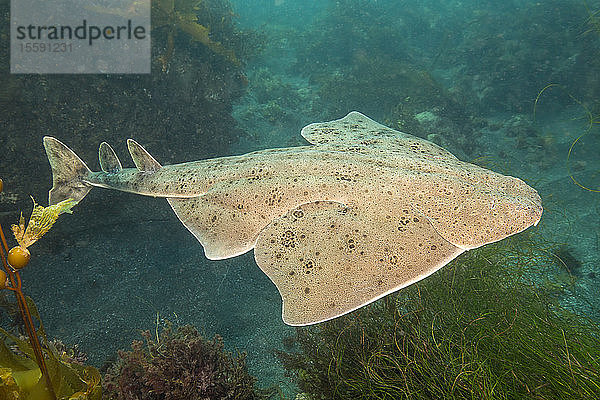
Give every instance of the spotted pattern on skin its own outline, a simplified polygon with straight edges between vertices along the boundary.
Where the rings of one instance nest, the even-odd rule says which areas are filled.
[[[181,221],[201,243],[208,259],[232,258],[255,248],[256,263],[277,286],[284,301],[283,318],[290,325],[307,325],[339,316],[423,278],[441,267],[463,251],[497,241],[537,224],[542,214],[541,200],[536,191],[519,179],[502,175],[460,160],[436,144],[386,127],[357,112],[352,112],[342,119],[308,125],[301,133],[310,144],[306,146],[264,150],[242,155],[163,166],[155,170],[157,164],[142,147],[132,142],[132,154],[142,170],[124,169],[116,173],[87,172],[84,180],[86,184],[166,198]],[[62,151],[57,144],[48,143],[47,151],[55,157]],[[55,199],[67,194],[54,188]],[[80,199],[89,188],[82,186]],[[59,174],[54,184],[63,184]]]
[[[283,317],[285,322],[291,325],[302,325],[320,322],[351,311],[431,274],[464,251],[451,244],[441,237],[427,220],[414,211],[404,212],[411,209],[409,204],[400,205],[392,201],[349,206],[334,202],[318,201],[302,205],[277,219],[261,232],[255,247],[255,256],[257,263],[279,289],[283,300]],[[408,218],[409,222],[401,232],[395,228],[402,218]]]

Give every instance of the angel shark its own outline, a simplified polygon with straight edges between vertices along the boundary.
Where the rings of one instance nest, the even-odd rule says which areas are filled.
[[[77,155],[57,139],[45,136],[44,145],[52,168],[53,186],[49,193],[50,205],[69,198],[79,201],[95,186],[167,199],[178,218],[203,246],[207,259],[216,260],[234,257],[253,249],[257,264],[278,288],[283,301],[282,319],[289,325],[310,325],[341,316],[422,279],[433,273],[465,251],[498,241],[538,223],[543,211],[539,193],[519,179],[502,175],[460,160],[434,143],[386,127],[357,112],[351,112],[342,119],[305,126],[300,134],[311,144],[305,146],[263,150],[241,155],[162,166],[141,146],[130,138],[127,143],[136,168],[123,168],[113,149],[104,141],[99,147],[100,172],[92,172]]]

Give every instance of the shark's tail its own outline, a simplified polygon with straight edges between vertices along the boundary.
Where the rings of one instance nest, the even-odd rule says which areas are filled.
[[[49,193],[49,206],[70,198],[78,202],[83,199],[93,187],[83,179],[92,172],[81,159],[70,149],[60,141],[52,137],[47,136],[43,138],[45,150],[52,170],[53,182],[53,186]]]

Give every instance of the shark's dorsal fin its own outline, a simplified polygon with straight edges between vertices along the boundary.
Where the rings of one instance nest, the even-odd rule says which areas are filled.
[[[102,142],[99,147],[99,161],[102,171],[109,173],[114,173],[118,172],[122,170],[122,165],[116,154],[111,146],[106,142]]]
[[[156,171],[162,167],[141,145],[132,139],[128,139],[127,142],[128,149],[135,164],[137,169],[141,171],[150,172]]]

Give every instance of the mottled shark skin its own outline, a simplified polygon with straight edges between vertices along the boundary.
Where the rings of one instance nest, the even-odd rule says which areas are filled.
[[[67,147],[55,138],[45,137],[44,143],[53,173],[53,187],[49,194],[50,205],[70,197],[78,201],[94,186],[166,198],[179,219],[203,246],[207,258],[217,260],[233,257],[254,249],[256,262],[278,288],[283,301],[283,320],[289,325],[310,325],[343,315],[428,276],[465,251],[498,241],[538,223],[542,214],[541,199],[535,190],[517,178],[502,175],[460,160],[436,144],[386,127],[357,112],[352,112],[342,119],[308,125],[301,134],[310,144],[305,146],[264,150],[243,155],[162,166],[136,142],[129,138],[128,147],[137,168],[123,168],[109,144],[103,142],[98,150],[102,172],[93,172]]]

